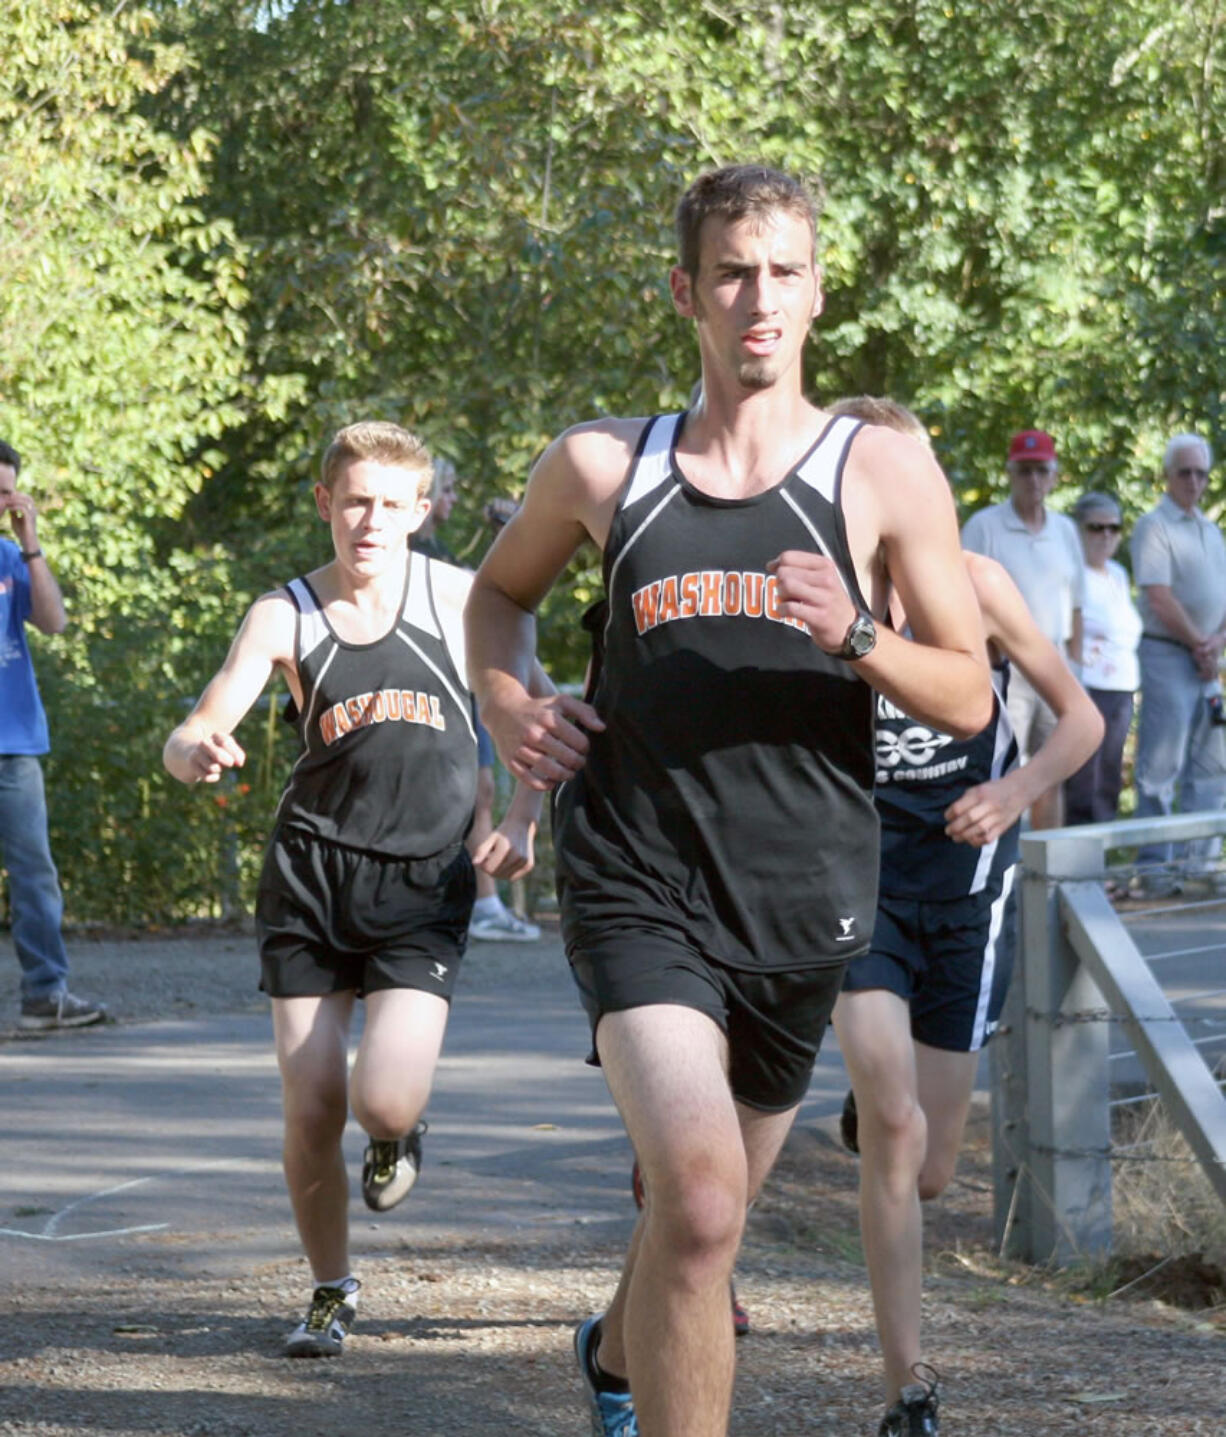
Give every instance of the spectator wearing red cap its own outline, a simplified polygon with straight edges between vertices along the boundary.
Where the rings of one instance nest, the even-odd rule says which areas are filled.
[[[1081,624],[1086,582],[1083,552],[1076,526],[1068,517],[1046,508],[1046,501],[1060,474],[1054,441],[1045,430],[1027,429],[1012,436],[1006,466],[1010,484],[1010,499],[974,513],[962,531],[963,547],[996,560],[1008,571],[1024,598],[1037,626],[1074,664],[1081,664]],[[1056,716],[1019,672],[1010,677],[1008,709],[1024,762],[1047,742],[1056,724]],[[1058,787],[1033,803],[1030,820],[1035,828],[1058,827],[1062,821],[1062,798]]]

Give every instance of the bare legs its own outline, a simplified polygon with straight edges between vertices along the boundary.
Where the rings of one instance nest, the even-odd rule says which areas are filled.
[[[733,1335],[728,1316],[728,1290],[749,1199],[766,1177],[796,1113],[764,1114],[734,1103],[726,1079],[726,1041],[715,1023],[700,1013],[680,1006],[660,1005],[605,1015],[596,1039],[609,1086],[625,1123],[646,1182],[648,1200],[635,1231],[618,1290],[605,1316],[598,1359],[605,1371],[630,1377],[640,1427],[654,1437],[722,1437],[727,1428],[734,1364]]]
[[[366,1023],[350,1079],[347,1074],[348,1031],[354,1002],[353,992],[273,1000],[274,1035],[282,1082],[285,1130],[283,1164],[297,1229],[316,1281],[332,1281],[349,1273],[348,1230],[349,1183],[340,1145],[351,1101],[356,1118],[373,1138],[396,1138],[414,1126],[427,1100],[447,1018],[447,1003],[437,995],[399,989],[371,994],[367,1001]]]
[[[861,1165],[860,1186],[861,1229],[884,1365],[887,1403],[893,1403],[921,1356],[922,1244],[921,1198],[936,1197],[952,1178],[972,1095],[978,1054],[941,1051],[912,1041],[908,1004],[885,989],[842,993],[834,1009],[833,1021],[856,1097]]]

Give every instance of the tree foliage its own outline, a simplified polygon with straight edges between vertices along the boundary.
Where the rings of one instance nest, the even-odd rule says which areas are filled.
[[[196,823],[202,807],[158,777],[150,741],[155,703],[191,694],[214,667],[247,599],[321,555],[307,500],[319,453],[334,427],[360,415],[399,419],[458,462],[466,486],[448,539],[475,559],[484,500],[520,490],[533,457],[565,425],[600,413],[644,413],[681,404],[698,372],[693,339],[668,302],[672,204],[689,178],[710,165],[756,157],[812,176],[822,193],[826,305],[806,359],[813,396],[889,392],[920,411],[966,508],[999,497],[1008,433],[1034,423],[1056,434],[1069,487],[1115,487],[1131,516],[1150,504],[1163,439],[1188,427],[1222,440],[1224,0],[1011,0],[660,0],[612,6],[581,0],[161,0],[104,11],[77,0],[2,1],[0,113],[12,138],[0,160],[0,305],[12,343],[0,360],[0,420],[48,480],[79,628],[53,672],[59,731],[85,695],[148,706],[148,728],[123,764],[150,784],[124,821],[133,846],[151,814]],[[600,582],[594,554],[578,560],[542,612],[542,649],[560,679],[578,678],[583,658],[575,616]],[[187,904],[192,882],[171,874],[157,904]],[[96,791],[119,784],[94,746]],[[259,785],[252,785],[251,833],[260,829]]]
[[[198,454],[256,407],[242,400],[246,328],[242,257],[228,225],[196,203],[206,188],[207,137],[197,130],[174,139],[139,112],[139,102],[164,88],[184,56],[158,40],[154,18],[143,9],[101,8],[75,0],[3,2],[0,11],[0,330],[0,433],[24,453],[23,481],[39,499],[43,541],[65,588],[72,623],[68,635],[36,654],[55,741],[49,784],[53,829],[72,911],[117,916],[162,916],[180,909],[160,884],[159,864],[176,833],[186,859],[194,858],[193,815],[166,793],[159,746],[201,661],[183,662],[218,586],[225,583],[225,555],[210,549],[165,563],[157,556],[156,529],[181,511],[198,482]]]

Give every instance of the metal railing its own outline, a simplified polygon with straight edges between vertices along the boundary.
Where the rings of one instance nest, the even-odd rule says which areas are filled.
[[[1211,1007],[1226,991],[1211,985],[1168,996],[1152,965],[1220,950],[1226,957],[1226,906],[1218,902],[1121,914],[1106,896],[1110,849],[1226,835],[1226,813],[1206,813],[1041,831],[1022,836],[1017,963],[998,1038],[991,1047],[997,1240],[1003,1252],[1031,1262],[1062,1262],[1109,1253],[1112,1243],[1112,1162],[1129,1153],[1113,1143],[1113,1109],[1143,1099],[1160,1099],[1222,1201],[1226,1203],[1226,1100],[1205,1056],[1226,1044],[1226,1003],[1204,1021],[1223,1023],[1223,1032],[1193,1037],[1183,1008],[1194,1002]],[[1222,924],[1221,942],[1207,941],[1146,956],[1133,936],[1142,917],[1189,912],[1194,905]],[[1130,1062],[1135,1070],[1130,1091],[1113,1095],[1112,1076]]]

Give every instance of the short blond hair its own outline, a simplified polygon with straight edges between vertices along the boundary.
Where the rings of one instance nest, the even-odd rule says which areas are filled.
[[[344,427],[335,434],[324,454],[321,466],[321,483],[330,491],[342,473],[352,463],[367,460],[402,468],[417,475],[417,498],[426,497],[430,493],[434,472],[432,459],[424,443],[409,431],[394,423],[382,421],[362,421]]]
[[[859,395],[840,399],[825,407],[827,411],[837,416],[848,416],[862,419],[870,424],[892,429],[914,438],[931,448],[931,441],[927,430],[920,418],[899,402],[884,396]]]

